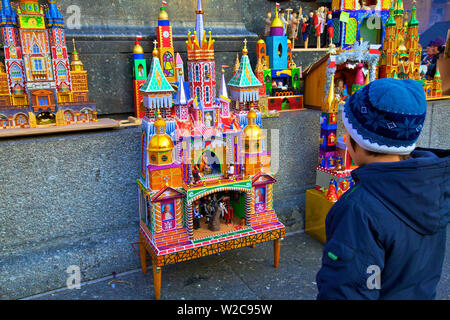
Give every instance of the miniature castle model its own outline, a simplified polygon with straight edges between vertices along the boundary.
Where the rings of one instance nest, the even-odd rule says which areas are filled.
[[[389,17],[385,25],[386,35],[383,42],[383,52],[382,50],[379,66],[379,78],[393,78],[418,80],[422,82],[427,97],[442,97],[441,82],[439,71],[437,71],[434,79],[426,80],[422,80],[419,69],[421,64],[421,55],[422,49],[419,43],[419,37],[418,32],[419,22],[417,19],[415,1],[411,10],[411,16],[409,22],[407,20],[403,5],[402,0],[395,0],[389,11]]]
[[[244,46],[239,68],[227,86],[223,68],[218,96],[216,92],[214,42],[210,31],[207,36],[204,28],[202,2],[198,0],[196,27],[193,34],[188,33],[187,56],[188,87],[184,85],[183,69],[178,59],[173,60],[173,44],[160,38],[156,41],[148,78],[140,89],[143,99],[145,115],[142,121],[142,143],[140,176],[138,180],[140,223],[139,233],[142,270],[146,273],[146,252],[152,256],[152,260],[156,299],[160,298],[161,267],[166,265],[272,240],[275,248],[275,267],[278,263],[280,240],[284,237],[285,227],[279,222],[273,207],[273,185],[276,181],[270,173],[270,153],[264,151],[264,139],[261,127],[261,114],[256,108],[261,84],[252,71],[247,54],[249,50]],[[177,83],[170,83],[169,79],[174,80],[170,71],[175,69],[174,62],[177,67]],[[168,17],[164,5],[159,16]],[[228,85],[232,93],[229,98]]]
[[[0,128],[27,128],[55,124],[59,126],[82,122],[97,121],[96,105],[88,100],[88,91],[87,76],[74,45],[74,51],[72,57],[72,63],[69,64],[66,42],[63,17],[56,4],[56,0],[49,0],[46,8],[38,4],[38,0],[20,0],[16,8],[12,7],[9,0],[2,0],[2,5],[0,13],[0,27],[2,32],[5,57],[5,63],[0,63]]]
[[[255,69],[257,77],[264,85],[260,89],[260,94],[263,96],[267,95],[264,100],[267,105],[263,108],[280,111],[282,110],[303,109],[303,96],[300,92],[300,80],[302,76],[301,67],[297,67],[293,61],[292,52],[292,43],[284,33],[284,25],[279,17],[277,8],[270,27],[270,35],[266,37],[266,42],[262,39],[257,42],[257,64]]]

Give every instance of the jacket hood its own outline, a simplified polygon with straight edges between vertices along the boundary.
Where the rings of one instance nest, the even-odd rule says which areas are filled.
[[[446,227],[449,221],[450,211],[449,205],[450,189],[450,150],[442,150],[422,149],[418,148],[411,154],[411,158],[404,161],[385,163],[372,163],[353,170],[352,176],[355,181],[362,184],[368,191],[380,201],[395,215],[408,226],[423,235],[431,235]]]

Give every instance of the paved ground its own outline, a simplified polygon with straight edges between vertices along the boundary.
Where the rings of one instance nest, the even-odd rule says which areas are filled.
[[[321,264],[322,244],[303,233],[295,233],[287,235],[281,246],[280,264],[278,269],[273,268],[273,247],[271,242],[260,244],[253,248],[244,248],[169,266],[162,268],[162,299],[171,300],[201,300],[208,299],[245,300],[249,299],[264,300],[272,300],[315,299],[317,292],[315,276]],[[139,269],[117,275],[114,279],[110,276],[83,284],[79,290],[62,289],[27,298],[39,300],[141,300],[154,299],[152,272],[143,275]],[[450,299],[450,235],[447,231],[447,252],[442,275],[438,288],[437,299]]]

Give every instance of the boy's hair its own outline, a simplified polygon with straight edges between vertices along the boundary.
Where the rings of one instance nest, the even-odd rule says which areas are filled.
[[[370,156],[376,157],[380,156],[385,155],[385,154],[367,150],[363,148],[349,135],[348,135],[350,143],[354,151],[355,149],[356,151],[356,147],[358,147],[364,150],[365,153]],[[402,161],[404,160],[408,160],[410,157],[410,155],[399,155],[399,156]]]

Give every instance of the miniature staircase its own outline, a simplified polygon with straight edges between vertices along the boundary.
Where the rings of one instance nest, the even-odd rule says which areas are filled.
[[[154,238],[157,246],[158,250],[164,250],[175,247],[182,246],[192,243],[189,239],[189,236],[185,228],[180,228],[182,229],[178,229],[158,234],[156,234]]]
[[[258,229],[279,224],[279,222],[274,210],[273,210],[262,213],[254,214],[252,217],[250,222],[253,229]]]

